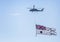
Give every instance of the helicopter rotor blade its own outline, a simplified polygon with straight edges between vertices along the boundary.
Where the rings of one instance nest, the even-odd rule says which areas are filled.
[[[26,8],[29,9],[33,9],[31,8]]]
[[[37,9],[41,9],[43,8],[37,7]]]

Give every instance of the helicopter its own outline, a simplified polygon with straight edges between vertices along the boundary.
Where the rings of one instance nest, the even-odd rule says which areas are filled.
[[[33,12],[41,12],[45,9],[43,8],[40,10],[35,8],[35,5],[33,5],[33,8],[28,11]]]

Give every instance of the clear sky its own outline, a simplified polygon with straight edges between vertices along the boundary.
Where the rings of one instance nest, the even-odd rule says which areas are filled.
[[[60,29],[59,31],[60,27],[60,0],[0,0],[0,42],[59,42],[60,40]],[[36,33],[35,35],[36,31],[35,24],[38,24],[43,25],[47,27],[55,28],[57,33],[57,35],[56,36],[42,35],[38,35],[36,38]],[[45,8],[43,12],[36,12],[34,13],[28,11],[30,10],[26,8],[32,8],[33,4],[34,6],[35,4],[36,8]]]

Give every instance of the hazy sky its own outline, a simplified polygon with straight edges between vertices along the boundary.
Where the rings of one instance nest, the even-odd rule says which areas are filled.
[[[60,0],[0,0],[0,42],[59,42],[60,40],[60,29],[59,31],[60,27]],[[42,35],[38,35],[36,38],[36,29],[35,25],[38,24],[43,25],[47,27],[55,28],[57,33],[57,36]],[[45,8],[43,12],[33,12],[35,13],[29,12],[29,9],[27,8],[32,8],[33,5],[37,6],[35,7],[39,9],[40,8]]]

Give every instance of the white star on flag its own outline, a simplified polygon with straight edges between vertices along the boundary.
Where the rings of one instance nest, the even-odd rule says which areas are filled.
[[[49,35],[56,35],[56,29],[47,27],[40,25],[36,25],[36,36],[38,34]]]

